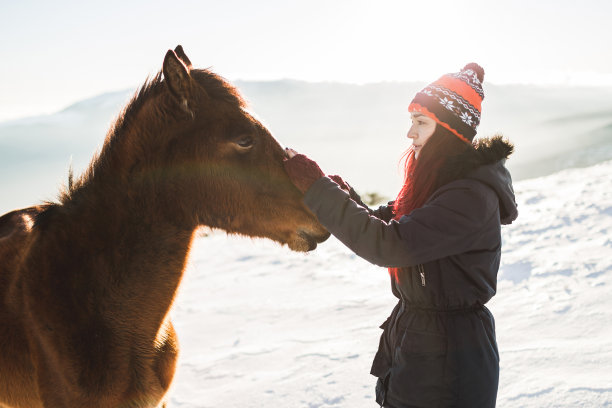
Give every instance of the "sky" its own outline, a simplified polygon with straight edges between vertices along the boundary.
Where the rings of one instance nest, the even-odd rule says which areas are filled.
[[[543,85],[612,85],[612,32],[608,21],[612,13],[612,2],[605,0],[527,0],[507,1],[485,0],[381,0],[377,1],[345,0],[289,1],[285,0],[163,1],[156,0],[58,1],[0,0],[0,121],[55,112],[77,101],[106,92],[136,88],[149,76],[159,71],[166,51],[181,43],[195,67],[209,67],[230,80],[272,80],[289,78],[310,81],[337,81],[355,83],[390,81],[433,81],[443,73],[456,71],[468,62],[476,61],[486,69],[485,81],[500,84],[517,83]]]

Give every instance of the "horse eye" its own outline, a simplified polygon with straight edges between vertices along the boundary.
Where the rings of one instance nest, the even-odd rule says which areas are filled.
[[[253,144],[253,138],[250,136],[243,136],[236,140],[236,143],[242,148],[248,148],[252,146]]]

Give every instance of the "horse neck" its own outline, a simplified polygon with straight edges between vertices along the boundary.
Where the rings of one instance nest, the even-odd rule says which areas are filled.
[[[133,149],[134,140],[152,132],[158,132],[151,137],[161,140],[160,135],[169,129],[156,123],[141,121],[142,125],[125,129],[125,134],[115,134],[114,146],[105,146],[97,162],[93,164],[88,176],[64,204],[66,216],[59,228],[68,232],[63,234],[70,240],[71,256],[81,256],[82,270],[92,273],[92,278],[103,285],[112,282],[116,285],[109,289],[118,297],[138,297],[138,303],[157,319],[163,318],[171,304],[183,273],[194,231],[196,226],[176,208],[172,208],[167,204],[179,201],[165,197],[167,189],[155,185],[156,176],[146,170],[151,163],[143,163],[142,152],[142,148]],[[149,143],[152,149],[163,149],[159,144]]]
[[[163,319],[172,303],[184,271],[195,229],[177,224],[164,217],[155,202],[136,196],[99,197],[97,203],[81,207],[77,205],[70,209],[70,216],[59,227],[65,242],[65,247],[70,249],[67,255],[74,259],[68,263],[78,267],[73,272],[74,279],[80,280],[79,274],[84,273],[90,275],[92,284],[101,287],[106,286],[116,299],[138,303],[143,310],[125,310],[120,313],[148,314],[153,320],[143,320],[143,324],[150,325],[153,330]],[[54,245],[61,245],[60,239]]]

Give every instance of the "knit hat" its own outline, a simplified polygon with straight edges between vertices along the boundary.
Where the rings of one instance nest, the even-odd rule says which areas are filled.
[[[481,109],[481,103],[484,98],[482,87],[484,76],[484,69],[476,63],[468,63],[460,72],[446,74],[417,93],[408,108],[409,112],[419,112],[433,119],[438,123],[466,142],[471,143],[475,136],[477,127],[480,123]]]

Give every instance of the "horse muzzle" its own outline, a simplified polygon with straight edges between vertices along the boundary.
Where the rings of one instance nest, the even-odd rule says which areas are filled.
[[[321,243],[328,239],[331,234],[325,230],[314,233],[316,232],[307,231],[303,229],[299,229],[296,233],[293,238],[287,243],[290,249],[299,252],[308,252],[313,250],[317,248],[318,243]]]

